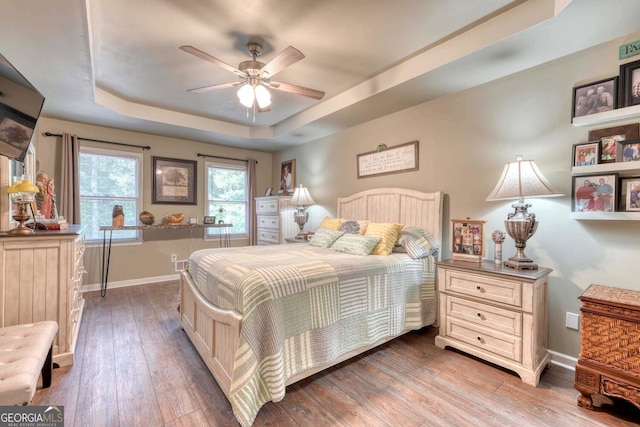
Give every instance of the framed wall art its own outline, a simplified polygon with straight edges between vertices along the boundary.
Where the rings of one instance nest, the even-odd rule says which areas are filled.
[[[626,107],[640,104],[640,60],[620,65],[620,107]]]
[[[293,191],[295,187],[296,175],[296,160],[294,159],[292,160],[285,161],[281,163],[280,182],[279,189],[278,193],[283,194],[281,193],[287,194]]]
[[[620,211],[640,211],[640,177],[636,176],[637,177],[621,178],[620,183]]]
[[[486,221],[482,220],[477,220],[465,219],[463,220],[455,219],[450,221],[452,222],[452,256],[454,260],[458,260],[474,262],[480,262],[484,255],[485,250],[484,237],[484,225]]]
[[[381,144],[377,150],[357,155],[357,177],[360,178],[378,176],[396,173],[415,171],[419,169],[418,164],[418,140],[390,147]]]
[[[600,159],[599,163],[609,163],[621,160],[621,155],[618,154],[618,149],[622,141],[631,140],[640,138],[640,124],[635,124],[625,125],[593,130],[589,131],[588,136],[589,141],[594,141],[598,140],[601,142]]]
[[[572,108],[572,118],[579,117],[612,110],[617,108],[618,84],[618,77],[616,76],[579,86],[573,87]]]
[[[581,143],[573,145],[573,159],[572,166],[588,166],[598,164],[600,157],[600,151],[601,145],[600,141],[590,141],[592,142]]]
[[[157,157],[152,157],[153,167],[152,204],[172,204],[197,205],[197,162],[195,161],[176,159]]]
[[[617,201],[616,197],[617,191],[618,173],[610,173],[608,174],[598,174],[574,176],[572,184],[572,211],[577,212],[611,212],[616,211]]]

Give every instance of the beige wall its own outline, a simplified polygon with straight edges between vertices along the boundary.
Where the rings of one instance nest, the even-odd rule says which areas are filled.
[[[34,141],[40,168],[56,178],[56,182],[60,182],[61,146],[61,138],[42,136],[43,132],[61,133],[66,132],[87,138],[139,145],[148,145],[152,148],[143,152],[143,209],[152,212],[158,220],[170,213],[182,212],[186,217],[197,216],[201,222],[204,212],[205,183],[203,171],[205,159],[196,156],[200,153],[243,159],[252,158],[257,160],[258,191],[262,193],[269,184],[271,175],[272,155],[268,153],[247,150],[114,129],[45,118],[40,118],[37,133]],[[202,231],[176,231],[145,232],[143,245],[114,245],[112,249],[109,282],[124,281],[173,274],[173,265],[170,261],[170,254],[176,253],[179,259],[185,259],[193,250],[218,246],[218,240],[206,241],[202,239]],[[151,204],[152,169],[152,156],[175,158],[198,161],[197,206]],[[101,245],[88,248],[85,254],[85,267],[88,272],[83,283],[90,285],[100,283]],[[81,141],[81,145],[140,152],[140,150]],[[247,239],[233,240],[232,246],[248,245]]]
[[[518,154],[535,161],[546,177],[568,196],[557,198],[528,200],[540,223],[537,233],[528,243],[526,254],[540,264],[553,269],[549,285],[549,348],[576,358],[579,350],[579,336],[577,331],[565,328],[565,312],[579,313],[578,295],[591,283],[640,289],[631,268],[638,259],[637,243],[640,239],[640,223],[624,221],[579,221],[570,219],[571,163],[572,144],[587,141],[588,129],[574,127],[570,122],[572,86],[617,75],[619,71],[618,46],[638,39],[640,34],[633,35],[502,79],[498,81],[408,109],[341,132],[323,139],[277,153],[273,158],[273,183],[277,182],[280,162],[296,158],[297,166],[297,183],[305,185],[318,204],[312,207],[308,229],[313,230],[326,214],[335,214],[337,197],[380,186],[397,186],[426,191],[441,190],[445,192],[445,224],[443,257],[450,257],[450,219],[467,217],[486,220],[488,258],[492,259],[493,242],[489,239],[491,231],[504,228],[503,221],[511,210],[509,202],[486,202],[485,198],[496,184],[504,165]],[[419,171],[361,179],[356,176],[356,154],[374,150],[380,142],[391,146],[419,139]],[[503,250],[506,257],[515,254],[513,242],[509,237]]]

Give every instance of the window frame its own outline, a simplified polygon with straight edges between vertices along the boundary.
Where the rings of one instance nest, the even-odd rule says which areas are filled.
[[[245,233],[234,233],[229,230],[229,237],[233,239],[245,239],[249,237],[249,217],[250,213],[249,192],[249,188],[248,163],[245,162],[243,165],[237,165],[212,161],[205,161],[204,166],[205,175],[204,178],[205,183],[204,203],[204,207],[203,211],[205,216],[212,215],[211,213],[208,213],[208,208],[211,201],[209,198],[209,172],[210,168],[228,169],[245,172],[245,184],[244,193],[245,197],[244,201],[245,207]],[[210,240],[219,239],[220,233],[224,233],[224,229],[220,228],[205,228],[204,237],[205,240]],[[219,202],[222,203],[240,203],[238,202]],[[213,215],[218,216],[215,213]]]
[[[143,192],[144,176],[143,172],[144,166],[144,158],[143,153],[138,153],[130,151],[119,150],[99,148],[90,146],[81,146],[79,150],[79,156],[85,154],[106,156],[124,158],[132,158],[137,160],[137,168],[135,172],[137,179],[137,197],[130,200],[135,200],[136,207],[136,211],[134,215],[136,219],[136,225],[139,213],[143,210]],[[143,240],[141,230],[131,230],[135,232],[136,237],[118,238],[118,231],[114,231],[110,237],[112,245],[122,245],[141,244]],[[106,231],[103,231],[103,237],[96,239],[87,238],[86,243],[92,245],[99,243],[102,244],[106,235]],[[79,194],[80,202],[84,197]],[[108,198],[100,197],[100,199],[110,199]],[[78,159],[79,166],[80,168],[80,159]],[[121,196],[117,199],[123,199]]]

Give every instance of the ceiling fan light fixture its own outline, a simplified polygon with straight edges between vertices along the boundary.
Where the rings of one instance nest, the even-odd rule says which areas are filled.
[[[240,102],[244,107],[250,108],[253,106],[254,98],[254,91],[252,86],[248,84],[244,84],[246,85],[241,86],[237,93]]]
[[[269,91],[262,85],[260,84],[255,87],[255,97],[258,105],[261,109],[269,107],[271,104],[271,95]]]

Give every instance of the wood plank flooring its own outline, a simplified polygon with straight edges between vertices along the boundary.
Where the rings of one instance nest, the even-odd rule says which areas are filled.
[[[366,353],[290,386],[282,402],[266,404],[258,414],[255,426],[532,426],[636,426],[640,421],[640,410],[625,402],[599,398],[600,410],[590,411],[577,406],[572,371],[553,366],[545,371],[537,388],[523,384],[517,376],[456,351],[439,349],[434,346],[435,327],[405,335]],[[38,405],[65,405],[65,426],[168,426],[237,426],[230,405],[180,327],[176,303],[179,284],[172,282],[108,290],[103,299],[98,292],[85,293],[86,303],[74,366],[54,369],[52,388],[37,391],[32,403]]]

